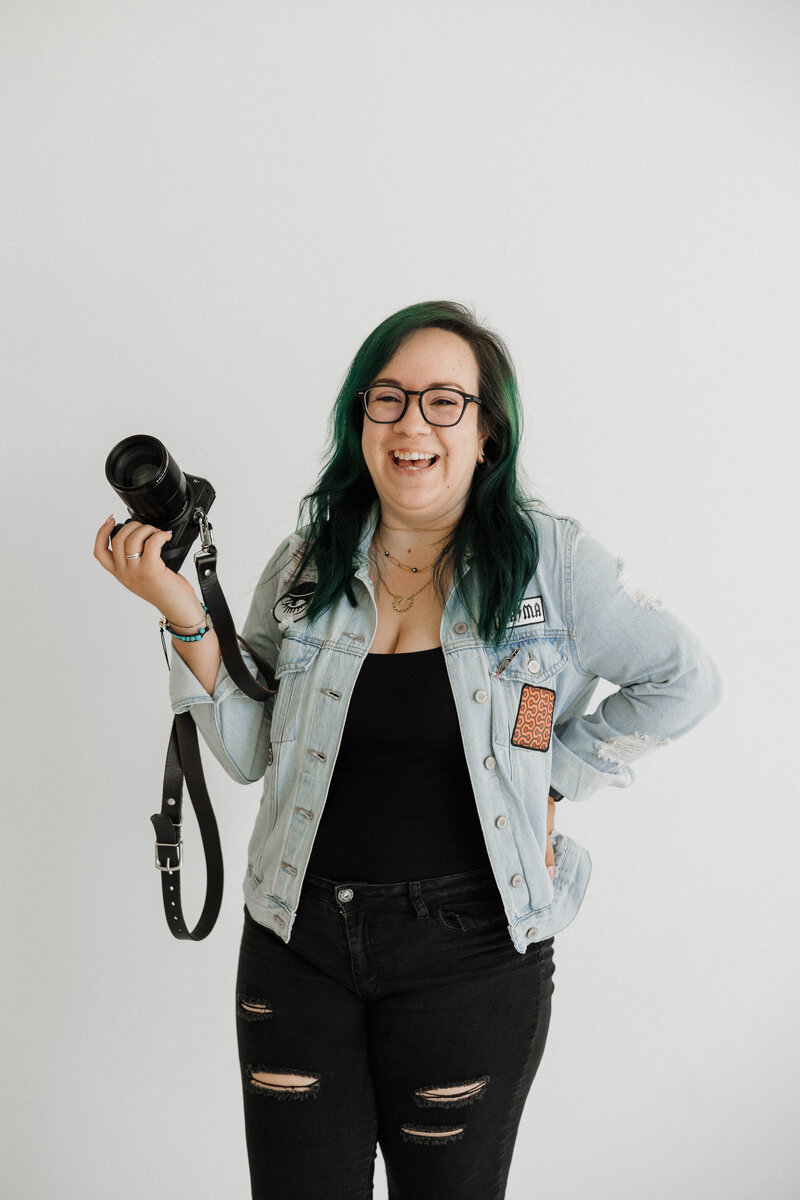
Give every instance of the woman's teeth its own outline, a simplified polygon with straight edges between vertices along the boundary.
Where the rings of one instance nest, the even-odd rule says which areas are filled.
[[[429,469],[432,464],[437,460],[438,456],[432,453],[411,451],[412,452],[398,452],[396,451],[391,454],[396,465],[407,464],[420,461],[420,466],[403,466],[407,470],[422,470]]]

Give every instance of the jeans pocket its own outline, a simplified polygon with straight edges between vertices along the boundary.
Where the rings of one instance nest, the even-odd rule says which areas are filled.
[[[463,932],[480,931],[507,925],[507,917],[499,894],[496,890],[492,893],[487,893],[477,896],[465,896],[446,899],[434,909],[435,918],[440,925],[450,931]]]

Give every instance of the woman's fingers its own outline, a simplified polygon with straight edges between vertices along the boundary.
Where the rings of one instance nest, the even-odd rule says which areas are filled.
[[[170,535],[154,526],[132,521],[122,527],[112,541],[112,548],[118,570],[130,584],[142,573],[140,568],[146,565],[150,570],[158,565],[160,557],[160,548]],[[145,556],[145,551],[152,541],[154,544]]]
[[[94,556],[106,570],[115,575],[115,569],[114,558],[112,552],[109,548],[108,541],[110,532],[113,525],[113,515],[110,515],[100,528],[96,536],[94,547]]]
[[[140,522],[130,521],[123,524],[111,540],[111,551],[113,555],[116,569],[119,577],[123,578],[128,561],[125,556],[129,552],[127,543],[134,531],[142,527]]]
[[[94,555],[102,565],[130,590],[139,595],[151,592],[154,584],[158,586],[166,568],[161,557],[161,548],[172,536],[171,531],[163,531],[154,526],[135,521],[126,522],[112,538],[109,549],[108,541],[114,518],[110,517],[98,531],[95,541]]]

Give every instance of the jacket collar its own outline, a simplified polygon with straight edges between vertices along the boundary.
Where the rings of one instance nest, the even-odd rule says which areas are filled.
[[[376,500],[373,504],[364,525],[361,538],[357,549],[354,561],[356,577],[370,584],[368,550],[380,519],[380,503]]]

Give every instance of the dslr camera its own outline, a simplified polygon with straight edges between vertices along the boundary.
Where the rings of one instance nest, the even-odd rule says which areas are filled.
[[[162,547],[161,557],[172,570],[178,572],[197,536],[202,532],[204,543],[211,538],[206,515],[215,497],[214,489],[207,479],[184,474],[166,448],[157,438],[147,435],[133,435],[117,443],[108,455],[105,466],[106,478],[130,514],[128,519],[155,526],[162,530],[171,530],[173,537]],[[117,523],[111,534],[112,538],[123,525]]]

